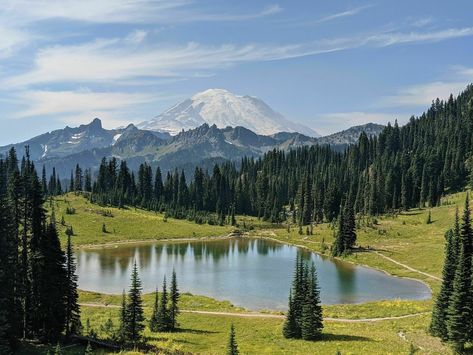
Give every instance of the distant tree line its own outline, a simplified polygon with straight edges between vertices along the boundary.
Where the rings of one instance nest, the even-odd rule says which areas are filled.
[[[352,144],[343,152],[335,152],[328,146],[303,146],[290,151],[276,150],[268,152],[261,158],[243,158],[238,167],[233,163],[218,164],[209,172],[197,167],[192,177],[186,177],[183,171],[170,171],[164,177],[159,167],[154,171],[148,163],[142,163],[137,172],[130,171],[126,162],[114,158],[102,160],[96,177],[92,179],[89,169],[83,173],[79,165],[71,176],[70,190],[92,191],[92,201],[101,204],[121,207],[127,205],[166,212],[168,216],[191,219],[201,223],[235,223],[235,214],[253,215],[272,222],[288,220],[300,225],[336,220],[349,200],[355,214],[374,215],[417,207],[438,205],[443,194],[460,190],[473,181],[473,86],[469,85],[465,91],[455,98],[451,95],[447,101],[435,100],[430,108],[418,118],[412,117],[406,125],[399,127],[397,123],[387,126],[378,137],[368,137],[365,133],[361,134],[356,144]],[[50,192],[60,190],[54,171],[49,183],[43,182]]]
[[[25,157],[18,161],[15,150],[11,149],[7,157],[0,160],[0,339],[0,353],[5,354],[12,352],[19,339],[37,339],[44,342],[56,342],[64,334],[68,335],[80,329],[80,311],[78,303],[77,280],[75,273],[75,264],[70,237],[67,244],[66,254],[61,248],[53,214],[48,221],[44,207],[44,192],[42,184],[30,159],[28,149]]]

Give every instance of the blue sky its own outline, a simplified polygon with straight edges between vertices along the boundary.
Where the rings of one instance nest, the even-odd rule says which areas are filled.
[[[54,129],[86,123],[99,116],[109,128],[149,119],[181,100],[207,88],[224,88],[239,94],[258,96],[288,118],[308,125],[323,134],[369,122],[407,121],[411,114],[420,114],[435,97],[445,98],[451,92],[456,94],[473,80],[473,1],[280,1],[114,0],[3,0],[0,12],[0,144],[17,142]]]

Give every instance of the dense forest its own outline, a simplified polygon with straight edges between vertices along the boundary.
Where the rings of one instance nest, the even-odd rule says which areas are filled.
[[[419,117],[412,117],[408,123],[400,128],[397,123],[387,126],[378,137],[370,137],[362,133],[357,143],[348,147],[344,152],[335,152],[328,146],[308,146],[288,151],[272,150],[259,159],[243,158],[238,169],[234,163],[216,164],[212,172],[204,171],[197,167],[193,176],[188,180],[183,172],[175,171],[163,177],[159,168],[154,172],[147,163],[142,164],[136,174],[127,167],[126,161],[109,160],[103,159],[96,177],[92,183],[91,171],[84,171],[78,166],[71,176],[69,189],[90,191],[92,201],[102,204],[117,206],[133,205],[148,209],[164,211],[172,217],[193,219],[200,223],[234,223],[234,214],[253,215],[272,222],[281,222],[291,217],[294,223],[303,225],[335,220],[348,200],[356,213],[373,215],[420,206],[436,206],[443,194],[460,190],[472,179],[473,165],[472,151],[473,145],[473,86],[469,85],[456,99],[452,95],[445,101],[436,99],[427,111]],[[53,172],[49,184],[42,182],[53,194],[61,189]]]
[[[19,162],[13,150],[6,159],[0,161],[0,339],[0,353],[8,355],[19,339],[39,339],[45,342],[57,342],[64,334],[68,335],[78,331],[80,324],[77,287],[77,277],[75,273],[75,262],[69,237],[65,253],[61,248],[53,214],[49,220],[46,215],[44,191],[33,164],[30,160],[28,154]]]

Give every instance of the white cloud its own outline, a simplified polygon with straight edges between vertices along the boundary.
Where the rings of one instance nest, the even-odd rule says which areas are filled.
[[[469,81],[453,82],[449,82],[438,81],[427,83],[409,86],[401,89],[394,95],[387,96],[381,99],[380,105],[388,107],[423,107],[427,108],[436,97],[442,100],[448,99],[451,93],[455,96],[465,89],[465,88]]]
[[[232,21],[247,20],[275,14],[283,9],[277,4],[270,5],[259,12],[243,14],[226,14],[214,13],[205,9],[200,9],[195,1],[189,0],[79,0],[7,0],[2,9],[6,18],[11,22],[20,23],[27,23],[55,19],[61,19],[97,23],[131,23],[135,24],[168,23],[206,21]]]
[[[188,43],[187,45],[170,47],[160,46],[142,48],[130,47],[127,41],[116,39],[109,40],[98,40],[94,42],[80,45],[64,46],[56,46],[43,49],[37,53],[32,71],[6,79],[5,84],[10,87],[59,82],[72,82],[76,83],[122,81],[143,78],[155,78],[186,75],[191,76],[202,70],[213,70],[241,62],[276,60],[320,53],[327,51],[339,50],[341,47],[319,46],[310,47],[302,45],[270,46],[262,46],[251,44],[238,46],[231,44],[225,44],[218,46],[207,46],[196,43]]]
[[[26,45],[31,41],[32,37],[30,34],[25,31],[17,29],[13,27],[5,26],[0,24],[0,59],[8,57],[12,55],[16,49],[20,48]]]
[[[98,111],[110,111],[121,110],[132,106],[155,101],[160,98],[148,93],[132,93],[110,92],[92,92],[87,90],[67,91],[27,91],[21,92],[18,96],[18,100],[28,107],[16,114],[18,118],[75,113],[80,112],[87,112],[92,116]]]
[[[419,18],[415,20],[412,21],[412,26],[417,27],[424,27],[432,23],[433,22],[433,18],[431,17],[422,17],[424,18]]]
[[[138,44],[144,41],[148,34],[148,32],[143,30],[136,30],[132,32],[125,38],[125,41],[135,44]]]
[[[363,5],[365,6],[361,6],[344,11],[336,13],[323,17],[316,21],[314,22],[319,23],[327,22],[341,18],[353,16],[358,14],[362,11],[368,8],[372,7],[372,5]]]
[[[468,27],[464,28],[455,28],[426,32],[407,32],[409,33],[398,32],[386,33],[372,36],[367,40],[381,46],[389,46],[399,44],[403,44],[427,42],[437,42],[450,39],[465,37],[473,35],[473,27]]]
[[[4,88],[19,87],[47,83],[100,83],[107,82],[124,83],[146,78],[147,80],[165,77],[193,76],[197,72],[213,71],[239,63],[248,62],[280,60],[340,51],[365,46],[375,46],[382,47],[400,44],[440,40],[473,35],[473,28],[464,28],[420,33],[387,33],[367,36],[334,38],[307,43],[280,45],[237,44],[226,44],[210,46],[193,42],[179,46],[167,46],[158,44],[143,47],[131,46],[130,38],[134,38],[135,42],[143,39],[145,34],[136,32],[124,39],[106,39],[78,45],[56,46],[42,49],[36,55],[33,68],[28,72],[3,80]]]
[[[1,6],[4,13],[12,22],[21,23],[33,22],[54,19],[61,19],[90,22],[99,23],[146,23],[160,21],[165,12],[182,7],[190,3],[186,0],[104,0],[98,1],[94,0],[8,0]]]
[[[317,131],[324,135],[326,135],[340,131],[340,127],[348,128],[349,127],[371,123],[386,124],[389,122],[394,123],[395,119],[398,119],[398,115],[389,113],[379,112],[364,112],[357,111],[353,112],[345,112],[329,113],[320,115],[317,121]]]

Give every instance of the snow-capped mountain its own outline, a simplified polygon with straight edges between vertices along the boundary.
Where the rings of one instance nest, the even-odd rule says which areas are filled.
[[[210,89],[199,93],[177,104],[151,120],[140,123],[138,127],[143,129],[168,132],[174,136],[183,130],[193,129],[205,123],[215,125],[219,128],[242,126],[258,134],[269,135],[281,132],[297,132],[314,137],[318,137],[318,133],[306,126],[290,121],[274,110],[259,98],[248,96],[240,96],[223,89]]]

